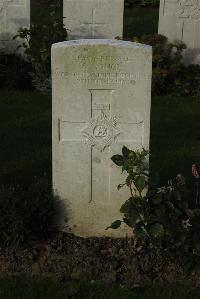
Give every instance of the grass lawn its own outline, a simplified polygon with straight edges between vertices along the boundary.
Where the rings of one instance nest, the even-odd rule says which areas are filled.
[[[39,93],[24,92],[0,91],[0,138],[1,142],[0,151],[0,163],[1,167],[0,176],[0,184],[15,183],[26,184],[33,180],[33,176],[40,176],[45,172],[50,175],[51,171],[51,105],[49,96],[45,96]]]
[[[200,124],[199,119],[200,101],[200,97],[193,97],[160,96],[162,97],[153,97],[152,102],[151,125],[151,139],[150,147],[151,151],[150,168],[153,172],[159,171],[163,182],[179,173],[181,173],[187,177],[191,177],[191,165],[194,163],[200,164]]]
[[[39,176],[46,172],[51,178],[51,96],[43,95],[38,92],[0,91],[0,137],[1,141],[0,154],[0,163],[1,167],[0,178],[0,184],[5,184],[16,183],[25,184],[31,182],[34,176]],[[200,124],[199,120],[200,98],[165,96],[152,98],[151,127],[151,149],[150,168],[152,172],[159,172],[163,181],[174,176],[178,173],[182,173],[186,176],[190,177],[192,163],[200,163]]]
[[[32,279],[0,279],[0,299],[42,299],[46,298],[51,299],[66,299],[70,298],[79,299],[200,299],[200,289],[195,289],[172,286],[166,287],[155,287],[136,289],[132,291],[124,288],[115,287],[111,287],[106,285],[100,284],[83,283],[75,285],[71,285],[67,282],[64,284],[60,285],[48,279],[39,281]]]

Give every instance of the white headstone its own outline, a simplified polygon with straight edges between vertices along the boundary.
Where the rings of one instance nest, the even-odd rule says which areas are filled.
[[[185,59],[186,63],[200,63],[200,0],[160,0],[160,5],[159,28],[159,33],[164,35],[168,37],[171,42],[179,40],[183,42],[187,45],[187,49],[185,53]]]
[[[114,220],[123,218],[119,210],[123,202],[131,196],[126,188],[118,191],[117,187],[124,179],[119,168],[110,159],[112,155],[120,153],[124,144],[132,149],[143,148],[149,149],[151,86],[152,51],[150,46],[129,42],[113,40],[78,40],[53,44],[52,51],[53,110],[53,184],[55,192],[65,199],[70,213],[70,219],[68,225],[69,230],[80,236],[116,236],[123,237],[127,232],[127,226],[123,227],[119,230],[104,230]]]
[[[122,37],[123,33],[123,20],[124,4],[124,0],[63,0],[63,9],[64,23],[67,30],[68,28],[69,39],[74,39],[89,38],[93,39],[98,38],[114,38],[118,36]]]
[[[30,24],[30,0],[0,0],[0,46],[7,52],[13,52],[16,48],[18,44],[17,40],[12,40],[13,36],[17,34],[18,29],[22,27],[26,27],[29,28]]]

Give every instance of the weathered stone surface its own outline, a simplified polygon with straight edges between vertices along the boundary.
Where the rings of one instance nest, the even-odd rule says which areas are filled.
[[[13,52],[16,48],[18,44],[17,40],[12,41],[13,35],[14,37],[17,33],[18,29],[22,27],[28,27],[29,29],[30,23],[30,0],[0,0],[0,48],[4,49],[7,52]]]
[[[160,0],[160,5],[159,28],[159,33],[164,35],[168,37],[171,42],[179,40],[183,42],[187,45],[187,49],[185,53],[185,59],[186,63],[200,63],[200,10],[200,0]]]
[[[114,220],[121,219],[122,215],[119,211],[121,205],[129,196],[129,192],[125,189],[117,190],[117,185],[123,182],[121,171],[109,158],[113,155],[119,153],[124,145],[134,149],[143,147],[149,149],[150,110],[151,90],[151,78],[152,58],[151,47],[130,42],[111,40],[81,40],[54,44],[52,48],[53,104],[53,180],[54,190],[66,201],[70,215],[70,220],[68,224],[69,231],[81,236],[125,236],[128,230],[125,226],[118,230],[104,230]]]
[[[90,39],[99,38],[114,38],[118,36],[122,37],[123,33],[123,20],[124,4],[124,0],[63,0],[63,9],[64,23],[67,29],[69,29],[69,39],[92,38]]]

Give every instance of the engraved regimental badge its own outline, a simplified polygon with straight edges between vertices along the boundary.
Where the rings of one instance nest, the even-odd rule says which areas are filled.
[[[86,139],[86,143],[91,146],[95,146],[102,151],[107,147],[112,145],[115,141],[116,137],[121,133],[119,127],[118,129],[117,120],[115,116],[113,116],[110,118],[107,117],[103,110],[102,109],[100,113],[96,118],[92,118],[90,122],[86,128],[81,131],[83,135]]]

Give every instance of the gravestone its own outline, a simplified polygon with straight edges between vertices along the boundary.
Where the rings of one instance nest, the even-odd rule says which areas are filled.
[[[67,30],[68,28],[69,39],[75,39],[88,38],[92,39],[99,38],[114,38],[118,36],[122,37],[123,31],[123,20],[124,4],[124,0],[63,0],[63,9],[64,23]]]
[[[118,191],[117,186],[124,181],[121,171],[110,159],[112,155],[120,153],[124,145],[132,149],[149,147],[151,85],[152,53],[150,46],[129,42],[113,40],[81,40],[58,43],[53,45],[52,50],[53,118],[53,184],[55,193],[65,200],[69,214],[68,230],[80,236],[113,236],[124,237],[128,231],[125,225],[119,230],[104,230],[114,220],[123,218],[119,210],[123,202],[130,197],[129,191],[125,188]]]
[[[29,28],[30,24],[30,0],[0,0],[0,47],[6,52],[14,52],[18,44],[18,40],[12,40],[13,36],[17,34],[18,29],[22,28],[20,27],[25,27]]]
[[[186,64],[191,63],[200,63],[200,10],[200,0],[160,0],[159,30],[159,33],[165,35],[172,42],[179,40],[185,43],[188,49],[185,52],[185,60]]]

